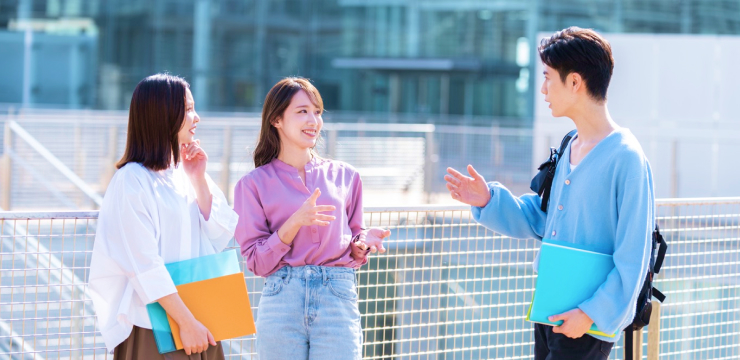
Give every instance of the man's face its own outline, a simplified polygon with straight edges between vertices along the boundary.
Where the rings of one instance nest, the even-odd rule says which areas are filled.
[[[569,110],[576,101],[576,95],[572,88],[573,87],[566,86],[573,81],[573,74],[568,75],[565,82],[562,81],[559,72],[545,64],[543,73],[544,79],[541,89],[541,93],[545,95],[545,101],[549,103],[549,107],[552,113],[552,116],[557,117],[568,116]]]

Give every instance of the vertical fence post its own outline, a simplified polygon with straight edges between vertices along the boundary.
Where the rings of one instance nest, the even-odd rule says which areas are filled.
[[[502,166],[503,160],[503,145],[501,140],[500,131],[500,125],[496,124],[491,128],[492,131],[491,135],[492,137],[491,141],[493,144],[493,152],[494,166],[498,167]]]
[[[12,135],[10,127],[10,120],[5,122],[4,131],[4,145],[2,161],[0,164],[0,173],[2,177],[1,181],[2,187],[2,203],[1,205],[2,209],[8,211],[11,207],[11,192],[12,170],[12,165],[10,157],[10,152],[12,148],[11,139],[12,141]]]
[[[86,153],[83,148],[82,127],[79,123],[75,123],[74,130],[74,141],[73,168],[76,175],[82,179],[85,179],[85,171]],[[84,193],[80,193],[76,198],[77,206],[81,208],[87,205],[88,197]]]
[[[648,328],[648,349],[647,360],[659,360],[660,344],[660,322],[661,318],[660,314],[661,308],[661,303],[655,300],[652,304],[652,311],[650,321]]]
[[[426,197],[426,202],[431,204],[431,197],[433,190],[433,183],[435,175],[435,168],[434,163],[437,161],[435,153],[434,136],[434,130],[426,132],[425,141],[425,152],[424,175],[424,190]]]
[[[671,198],[678,198],[678,185],[679,187],[678,178],[678,140],[673,139],[672,143],[671,160]]]
[[[117,125],[111,125],[108,130],[108,146],[106,158],[100,181],[100,192],[105,194],[105,191],[116,170],[115,166],[117,158],[118,140],[118,129]]]
[[[338,130],[328,130],[327,133],[327,156],[330,159],[336,159],[337,153],[337,144]]]
[[[232,150],[232,127],[227,125],[224,129],[223,150],[222,158],[221,163],[220,186],[227,200],[231,198],[230,195],[230,177],[231,179],[230,170]]]

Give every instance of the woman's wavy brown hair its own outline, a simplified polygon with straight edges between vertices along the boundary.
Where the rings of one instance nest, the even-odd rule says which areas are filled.
[[[277,121],[281,119],[285,111],[289,105],[294,95],[300,91],[304,91],[308,96],[314,105],[323,111],[323,101],[316,87],[307,79],[299,77],[289,77],[283,79],[273,86],[266,96],[262,112],[262,124],[258,142],[254,152],[254,166],[256,168],[269,163],[279,155],[281,147],[280,140],[277,130],[274,125]]]

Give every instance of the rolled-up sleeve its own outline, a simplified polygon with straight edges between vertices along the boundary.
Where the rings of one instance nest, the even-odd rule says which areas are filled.
[[[216,251],[219,252],[223,250],[234,236],[239,216],[229,205],[227,200],[220,188],[214,183],[210,177],[206,174],[207,183],[212,196],[211,209],[210,215],[207,221],[199,210],[199,215],[201,227],[207,237],[212,243]]]
[[[354,269],[358,269],[368,263],[368,257],[369,253],[367,253],[360,259],[354,259],[354,258],[348,262],[346,266]]]
[[[237,183],[234,194],[234,209],[239,216],[235,232],[235,237],[240,246],[242,254],[246,261],[247,267],[251,272],[258,276],[267,276],[277,270],[283,257],[290,251],[291,247],[280,240],[277,231],[271,232],[268,225],[268,221],[260,202],[258,192],[249,178],[244,178]]]

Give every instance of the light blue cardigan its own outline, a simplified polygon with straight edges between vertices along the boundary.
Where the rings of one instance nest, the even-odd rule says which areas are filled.
[[[637,296],[645,278],[649,262],[652,232],[654,228],[654,193],[651,169],[639,143],[629,130],[623,128],[614,131],[595,146],[573,171],[569,170],[570,146],[569,144],[555,173],[547,215],[540,210],[541,200],[537,194],[525,194],[518,198],[498,182],[489,183],[492,198],[485,207],[471,207],[475,221],[494,231],[515,238],[547,238],[574,243],[579,247],[613,255],[615,268],[592,297],[580,304],[579,308],[587,314],[604,333],[617,333],[616,338],[594,337],[611,342],[618,342],[623,329],[631,322],[634,316]],[[538,263],[538,256],[533,263],[536,272]]]

